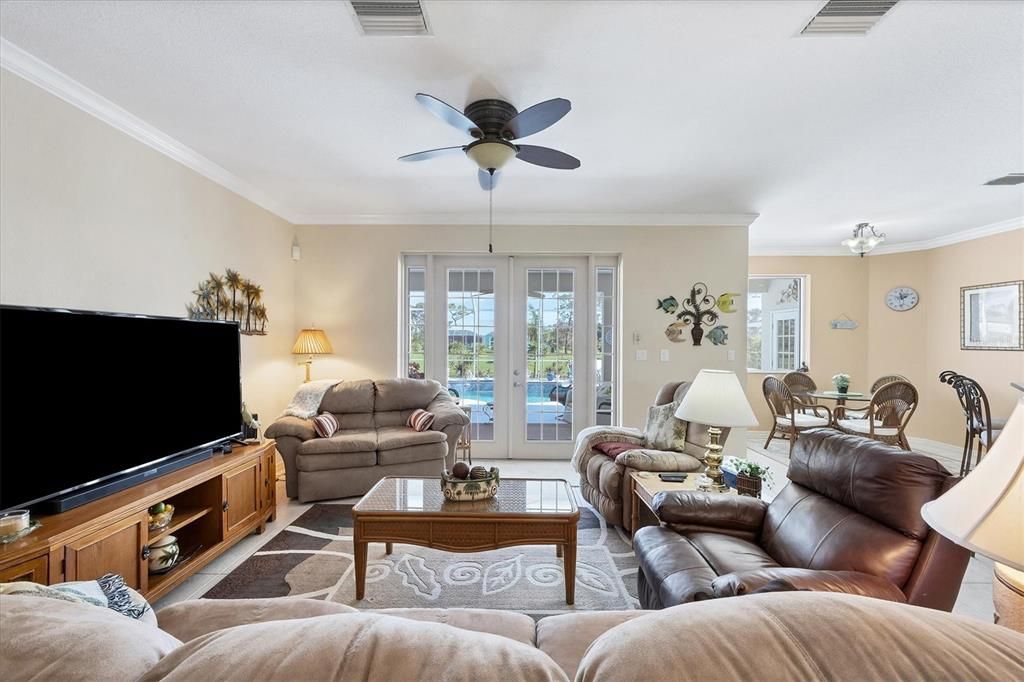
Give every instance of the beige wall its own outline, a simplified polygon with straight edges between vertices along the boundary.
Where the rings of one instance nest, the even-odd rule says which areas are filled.
[[[495,227],[495,247],[503,253],[597,253],[622,254],[623,424],[641,426],[658,387],[669,380],[690,379],[703,367],[733,369],[744,379],[745,309],[722,317],[730,327],[728,346],[716,347],[706,341],[701,347],[668,342],[663,332],[670,318],[656,309],[656,299],[672,294],[682,299],[694,281],[706,281],[714,292],[745,291],[747,270],[747,228],[695,227],[518,227]],[[486,238],[486,227],[358,226],[298,227],[302,258],[296,282],[296,323],[324,326],[337,353],[314,364],[315,375],[322,377],[392,376],[397,372],[399,348],[399,268],[403,252],[478,253]],[[647,349],[648,361],[635,360],[635,349]],[[670,363],[659,362],[659,349],[670,350]],[[741,449],[742,438],[734,438],[728,445]],[[631,342],[634,331],[642,336],[639,346]],[[728,361],[727,349],[736,350],[736,361]]]
[[[1003,351],[960,351],[960,286],[1024,279],[1024,230],[1016,230],[926,251],[863,257],[750,257],[751,274],[811,274],[810,370],[819,387],[829,386],[831,376],[840,371],[851,373],[853,390],[868,390],[875,377],[896,372],[907,376],[920,392],[920,406],[909,427],[910,436],[962,446],[963,420],[953,389],[938,382],[938,373],[949,368],[977,379],[987,391],[995,415],[1007,417],[1020,393],[1009,386],[1010,381],[1024,382],[1024,353]],[[920,304],[909,312],[893,312],[884,303],[885,294],[895,286],[911,286],[920,293]],[[751,374],[748,379],[748,396],[755,405],[764,430],[771,423],[759,389],[763,375]],[[827,322],[845,312],[861,325],[855,331],[830,330]]]
[[[269,320],[267,336],[242,338],[243,392],[249,407],[267,417],[278,415],[301,375],[289,353],[294,336],[294,263],[290,260],[291,225],[63,101],[5,71],[0,71],[0,135],[3,141],[0,176],[0,302],[182,316],[193,289],[209,272],[231,267],[263,286]]]
[[[867,259],[871,261],[869,372],[874,376],[905,368],[921,394],[921,405],[912,422],[911,434],[957,445],[962,445],[963,419],[954,392],[936,378],[941,371],[951,369],[976,379],[987,392],[994,415],[1008,417],[1015,400],[1022,395],[1008,384],[1012,381],[1024,384],[1024,352],[960,350],[960,286],[1024,279],[1024,233],[1023,229],[921,252],[880,256]],[[896,313],[885,307],[884,292],[897,285],[913,286],[921,295],[921,302],[916,309],[907,313]]]
[[[810,338],[808,352],[805,356],[812,377],[819,387],[829,387],[833,375],[841,371],[851,375],[853,391],[863,386],[867,376],[868,308],[865,293],[868,280],[868,259],[812,257],[750,257],[749,272],[753,275],[808,275],[809,309],[807,326]],[[758,417],[760,430],[770,429],[771,419],[762,392],[761,385],[766,375],[762,373],[749,373],[747,380],[747,395]],[[830,321],[841,317],[844,313],[860,325],[854,330],[834,330],[830,328]]]

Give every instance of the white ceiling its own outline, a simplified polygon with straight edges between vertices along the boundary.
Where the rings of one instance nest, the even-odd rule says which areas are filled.
[[[799,32],[823,1],[673,2],[422,0],[435,35],[423,38],[362,37],[345,1],[167,2],[4,2],[0,4],[0,36],[217,163],[266,195],[293,221],[342,220],[373,213],[411,222],[457,214],[486,216],[486,195],[477,185],[473,164],[459,156],[406,165],[394,159],[402,154],[466,141],[419,106],[412,95],[426,91],[460,108],[476,98],[499,96],[522,108],[551,97],[569,98],[574,110],[558,124],[526,141],[565,150],[583,160],[579,171],[548,170],[513,161],[495,195],[495,213],[620,214],[760,214],[751,231],[752,247],[833,247],[859,221],[871,221],[889,234],[891,243],[932,239],[1024,215],[1024,187],[982,187],[983,182],[1010,172],[1024,172],[1024,2],[903,0],[865,37],[800,37]]]

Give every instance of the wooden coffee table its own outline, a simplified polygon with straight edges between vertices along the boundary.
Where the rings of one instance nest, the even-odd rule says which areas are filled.
[[[356,587],[356,599],[364,599],[367,564],[367,547],[369,542],[385,542],[385,552],[390,555],[393,543],[404,543],[455,552],[475,552],[522,545],[555,545],[557,555],[563,557],[566,603],[574,604],[577,538],[579,511],[567,481],[558,479],[502,479],[496,498],[474,502],[454,502],[443,499],[439,478],[387,477],[378,482],[353,508]]]
[[[653,497],[661,492],[672,491],[697,491],[697,482],[701,476],[701,472],[688,473],[685,481],[681,483],[665,482],[660,479],[657,472],[639,472],[635,471],[630,474],[629,483],[632,489],[631,500],[631,524],[632,532],[635,533],[639,526],[640,504],[643,504],[654,513],[653,506]],[[736,490],[730,487],[727,491],[712,494],[736,494]]]

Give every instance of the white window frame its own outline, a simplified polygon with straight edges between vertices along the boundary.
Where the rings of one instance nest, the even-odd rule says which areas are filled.
[[[797,368],[801,366],[801,361],[811,367],[810,315],[811,277],[806,274],[797,274],[782,273],[778,274],[748,274],[748,288],[747,297],[749,297],[749,281],[757,279],[800,279],[799,324],[800,332],[797,341],[797,352],[796,364]],[[781,369],[773,367],[768,369],[754,368],[747,367],[747,374],[784,374],[795,370],[787,369]],[[773,330],[770,342],[763,346],[762,358],[770,358],[774,366],[776,346]],[[744,362],[746,365],[747,351],[744,347]],[[743,311],[746,315],[746,299]],[[774,320],[771,328],[774,330]]]

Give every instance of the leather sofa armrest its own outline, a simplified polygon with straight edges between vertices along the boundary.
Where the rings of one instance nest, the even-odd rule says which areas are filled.
[[[301,598],[260,598],[256,599],[199,599],[179,602],[158,611],[156,615],[159,628],[180,640],[186,642],[214,631],[246,624],[279,620],[301,619],[339,613],[357,613],[355,608],[333,602]]]
[[[721,575],[712,582],[712,590],[714,597],[728,597],[748,594],[767,587],[767,591],[777,591],[780,584],[785,585],[784,589],[845,593],[877,598],[901,603],[906,601],[904,593],[889,580],[868,574],[854,571],[831,571],[784,567],[751,570]],[[773,581],[784,581],[784,583],[773,583]]]
[[[308,419],[302,419],[292,416],[283,416],[270,425],[265,432],[266,437],[271,438],[278,438],[284,436],[290,436],[295,437],[302,441],[309,440],[316,437],[312,421]]]
[[[453,400],[445,393],[434,398],[424,409],[434,415],[434,420],[431,426],[431,430],[440,431],[444,431],[447,426],[457,426],[462,427],[469,423],[469,417],[462,408],[455,404]]]
[[[746,496],[694,491],[664,492],[656,494],[652,501],[652,508],[662,522],[672,525],[698,526],[712,530],[718,528],[746,533],[759,534],[764,521],[767,505],[763,500]]]
[[[701,462],[692,456],[682,452],[656,450],[639,447],[621,453],[615,457],[615,462],[620,465],[641,471],[660,472],[694,472],[702,468]]]

